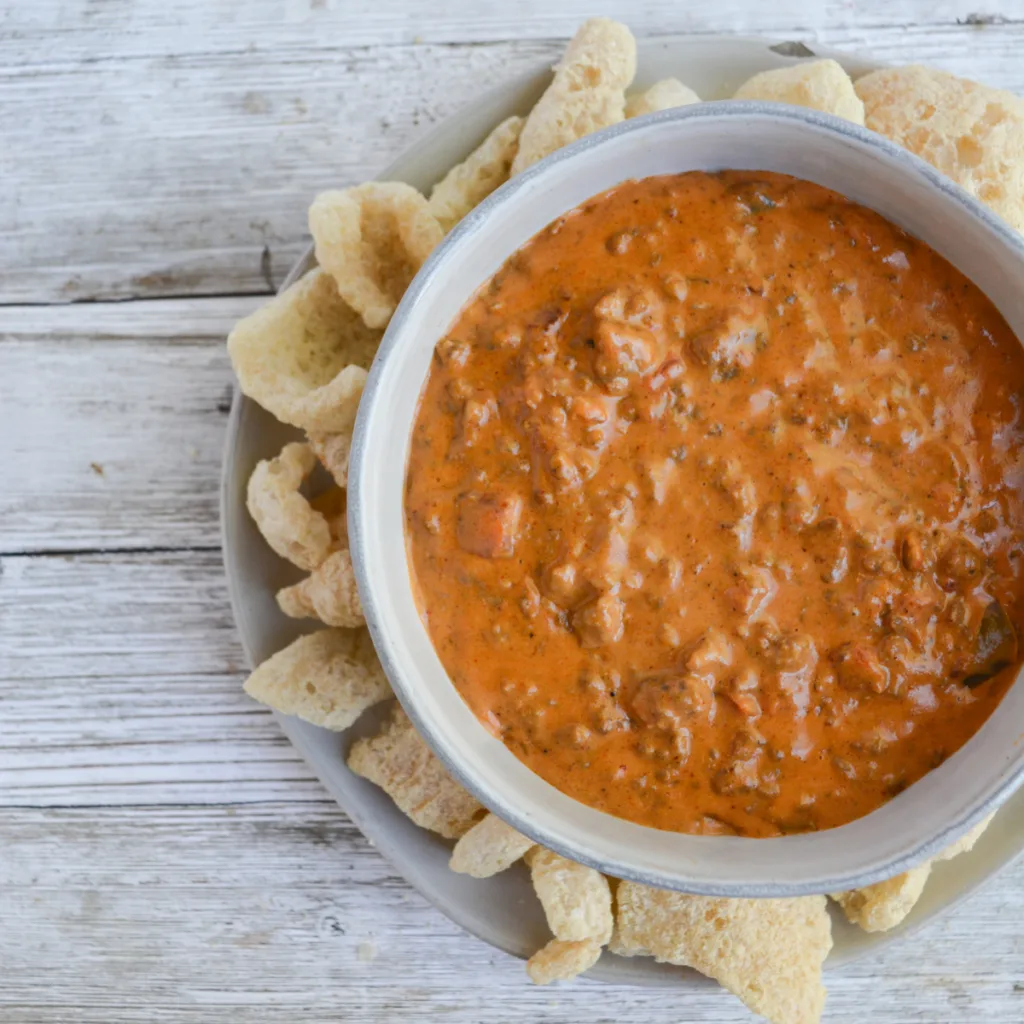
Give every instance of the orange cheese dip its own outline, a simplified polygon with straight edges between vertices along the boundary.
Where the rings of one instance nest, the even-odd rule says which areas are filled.
[[[877,808],[940,764],[979,729],[1014,680],[1022,615],[1024,354],[1017,339],[983,293],[929,248],[871,211],[814,184],[772,173],[727,171],[660,177],[626,183],[561,217],[520,249],[466,307],[439,344],[417,415],[407,473],[406,524],[410,566],[424,621],[451,680],[480,719],[531,769],[576,800],[643,825],[686,832],[766,836],[840,826]]]

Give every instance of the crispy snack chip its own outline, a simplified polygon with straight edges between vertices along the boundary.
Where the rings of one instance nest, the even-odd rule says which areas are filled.
[[[555,66],[554,79],[526,120],[519,139],[519,147],[511,168],[511,175],[516,174],[558,149],[592,132],[623,120],[625,104],[625,89],[632,81],[636,68],[636,47],[634,37],[624,25],[605,18],[594,18],[585,22],[570,42],[560,62]]]
[[[527,960],[527,973],[531,980],[537,985],[545,985],[555,981],[567,981],[588,970],[598,962],[604,945],[596,939],[587,939],[576,941],[565,941],[554,939]]]
[[[833,899],[841,906],[848,920],[869,932],[887,931],[901,923],[909,914],[920,898],[935,862],[948,860],[970,850],[991,821],[990,816],[936,856],[933,861],[928,861],[890,879],[859,889],[833,895]]]
[[[835,115],[860,125],[865,123],[864,106],[854,89],[854,84],[841,66],[834,60],[827,59],[811,62],[805,62],[756,74],[742,85],[735,94],[735,99],[770,101],[811,108]]]
[[[359,596],[350,552],[346,549],[334,552],[304,580],[290,587],[280,590],[277,595],[277,603],[284,613],[293,618],[315,618],[328,626],[354,628],[365,624],[365,618]]]
[[[668,892],[625,881],[617,889],[617,931],[610,950],[623,955],[650,955],[661,961],[691,967],[713,978],[740,998],[750,1009],[777,1024],[815,1024],[821,1019],[826,993],[821,979],[822,965],[832,945],[830,920],[824,896],[783,899],[721,899]]]
[[[334,544],[328,519],[311,505],[301,493],[300,487],[316,465],[316,458],[309,445],[297,442],[286,445],[276,458],[258,463],[249,480],[247,491],[247,508],[263,537],[274,551],[297,566],[308,571],[316,569],[329,555]]]
[[[630,118],[676,107],[699,103],[701,99],[693,90],[674,78],[666,78],[656,83],[644,92],[631,95],[627,98],[625,108],[625,117]]]
[[[443,236],[443,229],[430,211],[427,201],[417,190],[406,184],[395,182],[371,182],[343,190],[324,192],[315,199],[309,211],[309,227],[314,239],[317,261],[333,277],[342,298],[361,315],[369,328],[385,327],[412,278]]]
[[[449,864],[451,870],[477,878],[486,878],[506,870],[527,853],[535,844],[491,812],[481,819],[455,844]]]
[[[351,429],[368,368],[382,334],[366,327],[356,312],[343,301],[330,275],[315,269],[235,326],[228,339],[228,349],[241,390],[283,422],[308,430],[327,431]]]
[[[596,870],[574,862],[540,846],[532,845],[525,854],[533,885],[543,907],[548,924],[555,938],[530,958],[527,964],[528,975],[536,984],[546,984],[558,980],[568,980],[589,969],[599,958],[603,947],[611,937],[614,923],[611,891],[608,880]]]
[[[842,908],[848,920],[869,932],[887,931],[903,921],[919,900],[931,871],[931,862],[929,861],[895,877],[857,890],[836,894],[831,896]]]
[[[244,688],[251,697],[279,711],[335,731],[342,731],[352,725],[363,711],[391,695],[391,689],[365,629],[355,630],[328,629],[299,638],[259,666],[246,681]]]
[[[351,450],[352,432],[351,428],[345,431],[324,434],[310,433],[307,440],[320,462],[341,488],[347,488],[347,481]]]
[[[610,888],[606,879],[596,870],[574,862],[540,846],[535,846],[525,854],[534,888],[543,906],[548,924],[556,939],[571,942],[592,938],[603,945],[610,939],[613,927],[613,919]]]
[[[446,176],[433,187],[427,206],[446,232],[509,178],[510,168],[518,150],[518,144],[524,121],[521,117],[513,116],[500,123],[465,160],[451,169]]]
[[[921,65],[875,71],[857,80],[856,91],[866,108],[866,127],[893,140],[918,155],[966,189],[1019,231],[1024,231],[1024,99],[1004,91],[987,87]]]
[[[417,732],[401,707],[397,702],[383,728],[375,737],[359,740],[351,749],[347,762],[350,769],[384,789],[404,813],[417,824],[448,838],[458,838],[469,830],[482,810],[482,806],[450,776]]]

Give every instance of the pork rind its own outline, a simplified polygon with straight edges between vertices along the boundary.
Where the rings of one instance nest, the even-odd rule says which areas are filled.
[[[787,899],[723,899],[668,892],[623,880],[617,890],[616,934],[609,949],[621,955],[650,955],[660,961],[691,967],[713,978],[740,998],[750,1009],[777,1024],[818,1024],[827,994],[822,982],[822,965],[832,945],[830,920],[824,895]]]
[[[548,924],[556,939],[567,941],[595,939],[604,945],[611,936],[613,925],[610,888],[605,877],[595,870],[567,859],[540,846],[536,846],[525,855],[530,868],[532,883],[544,909]]]
[[[865,123],[864,105],[858,97],[851,79],[835,60],[825,59],[762,72],[753,76],[739,88],[735,95],[735,99],[770,101],[811,108],[838,116],[860,125]]]
[[[249,479],[247,491],[247,508],[263,537],[274,551],[297,566],[308,571],[314,570],[326,560],[334,544],[328,519],[313,507],[301,493],[302,483],[316,466],[316,458],[309,445],[297,442],[286,445],[276,458],[259,462]]]
[[[324,434],[312,433],[308,435],[308,441],[320,462],[331,475],[339,487],[346,488],[353,436],[351,428],[347,431]]]
[[[228,337],[228,350],[241,390],[283,422],[311,431],[337,431],[351,428],[366,377],[365,367],[369,367],[382,333],[368,328],[356,313],[340,296],[331,276],[318,269],[312,271],[254,313],[240,321]]]
[[[314,618],[329,626],[354,628],[365,624],[365,617],[359,596],[350,552],[346,549],[334,552],[309,576],[293,586],[280,590],[277,595],[278,607],[291,618]]]
[[[406,184],[395,182],[372,182],[346,189],[321,193],[309,209],[309,227],[313,236],[317,261],[332,276],[343,299],[360,314],[368,328],[384,328],[414,275],[443,236],[443,229],[431,212],[427,201],[417,190]]]
[[[500,123],[471,155],[450,170],[446,176],[433,187],[428,203],[428,208],[446,232],[509,178],[511,166],[518,150],[518,144],[524,121],[521,117],[513,116]]]
[[[631,118],[671,108],[688,105],[700,102],[700,97],[690,88],[674,78],[666,78],[656,83],[644,92],[635,94],[627,98],[625,108],[625,118]]]
[[[593,18],[584,23],[570,42],[561,60],[555,67],[553,80],[526,120],[519,139],[519,147],[511,168],[513,176],[558,149],[592,132],[621,121],[624,115],[626,87],[632,82],[636,68],[636,47],[634,37],[624,25],[605,18]]]
[[[613,928],[612,897],[608,880],[596,870],[574,862],[540,846],[532,846],[525,855],[534,888],[543,907],[548,925],[555,937],[527,961],[527,973],[536,984],[545,984],[557,980],[567,980],[590,968],[598,960],[602,948],[611,937]]]
[[[535,844],[494,814],[489,813],[460,838],[453,850],[449,865],[451,870],[477,878],[486,878],[506,870],[527,853]]]
[[[831,896],[842,908],[848,920],[869,932],[887,931],[903,921],[919,900],[931,872],[931,862],[927,862],[893,878],[856,890]]]
[[[384,789],[404,813],[417,824],[448,838],[458,838],[468,831],[484,808],[451,777],[417,732],[400,705],[396,704],[382,729],[376,736],[358,741],[351,749],[347,762],[350,769]]]
[[[351,726],[367,708],[391,696],[391,690],[366,630],[329,629],[301,637],[260,665],[250,676],[244,685],[246,692],[255,699],[279,711],[335,731],[342,731]]]
[[[833,895],[833,899],[841,906],[848,920],[869,932],[887,931],[901,923],[915,906],[922,894],[934,863],[950,859],[971,850],[991,820],[990,816],[933,859],[892,878],[860,889]]]
[[[600,958],[604,945],[596,939],[587,939],[576,941],[565,941],[554,939],[528,959],[527,966],[527,974],[535,984],[544,985],[557,981],[569,981],[594,966]]]
[[[889,138],[913,152],[966,189],[1019,231],[1024,231],[1024,99],[1004,91],[989,88],[934,69],[916,66],[875,71],[857,80],[856,92],[865,105],[867,127]]]

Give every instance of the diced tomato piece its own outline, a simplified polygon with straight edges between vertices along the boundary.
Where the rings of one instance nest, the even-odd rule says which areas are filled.
[[[515,494],[477,494],[471,493],[458,498],[458,520],[457,533],[459,546],[469,553],[486,558],[508,558],[513,556],[518,535],[523,506],[522,498]]]

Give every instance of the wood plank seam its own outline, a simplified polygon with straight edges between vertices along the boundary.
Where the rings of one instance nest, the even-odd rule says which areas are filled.
[[[121,554],[141,555],[194,553],[205,554],[222,552],[221,544],[206,545],[156,546],[103,546],[62,549],[47,549],[0,551],[0,559],[32,559],[55,558],[84,557],[100,555]]]
[[[26,301],[6,301],[0,298],[0,308],[15,312],[21,310],[45,310],[55,307],[63,308],[71,306],[96,306],[127,307],[133,304],[157,301],[169,301],[186,303],[198,299],[212,300],[225,299],[272,297],[278,289],[270,277],[266,278],[267,288],[260,290],[213,291],[207,292],[161,294],[157,292],[119,297],[94,297],[88,296],[69,299],[65,301],[53,300],[36,302]],[[189,335],[190,340],[201,340],[201,335]],[[269,247],[264,246],[265,250],[269,252]],[[0,337],[0,345],[4,338]]]

